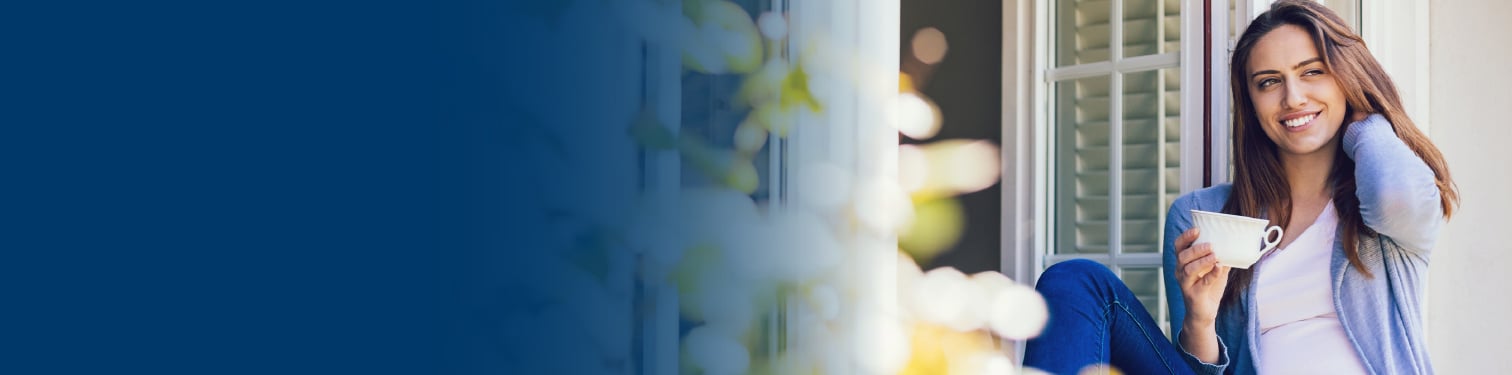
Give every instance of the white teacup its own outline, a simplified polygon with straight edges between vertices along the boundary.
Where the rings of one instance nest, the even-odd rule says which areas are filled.
[[[1278,226],[1267,226],[1268,220],[1235,215],[1195,210],[1191,210],[1192,219],[1199,232],[1199,236],[1193,244],[1211,243],[1211,249],[1218,260],[1219,264],[1235,268],[1247,269],[1256,262],[1266,253],[1274,249],[1283,238],[1283,230]],[[1274,240],[1270,240],[1272,231],[1276,234]],[[1257,246],[1259,241],[1263,241],[1263,246]]]

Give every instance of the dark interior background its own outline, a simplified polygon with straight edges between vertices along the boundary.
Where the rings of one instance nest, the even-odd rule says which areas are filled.
[[[920,91],[936,103],[942,111],[944,120],[938,136],[921,142],[901,136],[900,144],[923,143],[948,139],[984,139],[998,144],[1001,139],[1001,87],[1002,9],[999,1],[938,0],[902,0],[901,29],[901,62],[905,70],[922,65],[913,56],[910,46],[914,33],[921,28],[934,27],[942,31],[948,43],[948,51],[943,60],[927,74]],[[921,266],[926,269],[944,266],[954,267],[967,273],[999,269],[1001,184],[986,189],[957,197],[963,205],[966,217],[966,227],[961,241]]]

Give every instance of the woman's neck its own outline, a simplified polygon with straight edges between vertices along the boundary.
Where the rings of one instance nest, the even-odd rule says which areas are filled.
[[[1326,202],[1332,195],[1329,178],[1333,168],[1336,154],[1337,143],[1332,143],[1319,150],[1307,155],[1281,155],[1283,165],[1290,187],[1293,204],[1304,204],[1310,202]]]

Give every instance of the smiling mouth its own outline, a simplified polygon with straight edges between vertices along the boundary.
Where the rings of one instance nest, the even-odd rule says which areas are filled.
[[[1314,113],[1308,115],[1284,121],[1283,122],[1284,125],[1289,128],[1296,128],[1307,124],[1317,117],[1319,113]]]

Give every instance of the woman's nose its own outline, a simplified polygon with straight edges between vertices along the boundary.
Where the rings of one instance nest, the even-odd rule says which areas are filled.
[[[1285,86],[1285,92],[1286,92],[1283,104],[1288,108],[1300,108],[1305,106],[1308,101],[1307,91],[1305,85],[1295,84],[1289,84]]]

